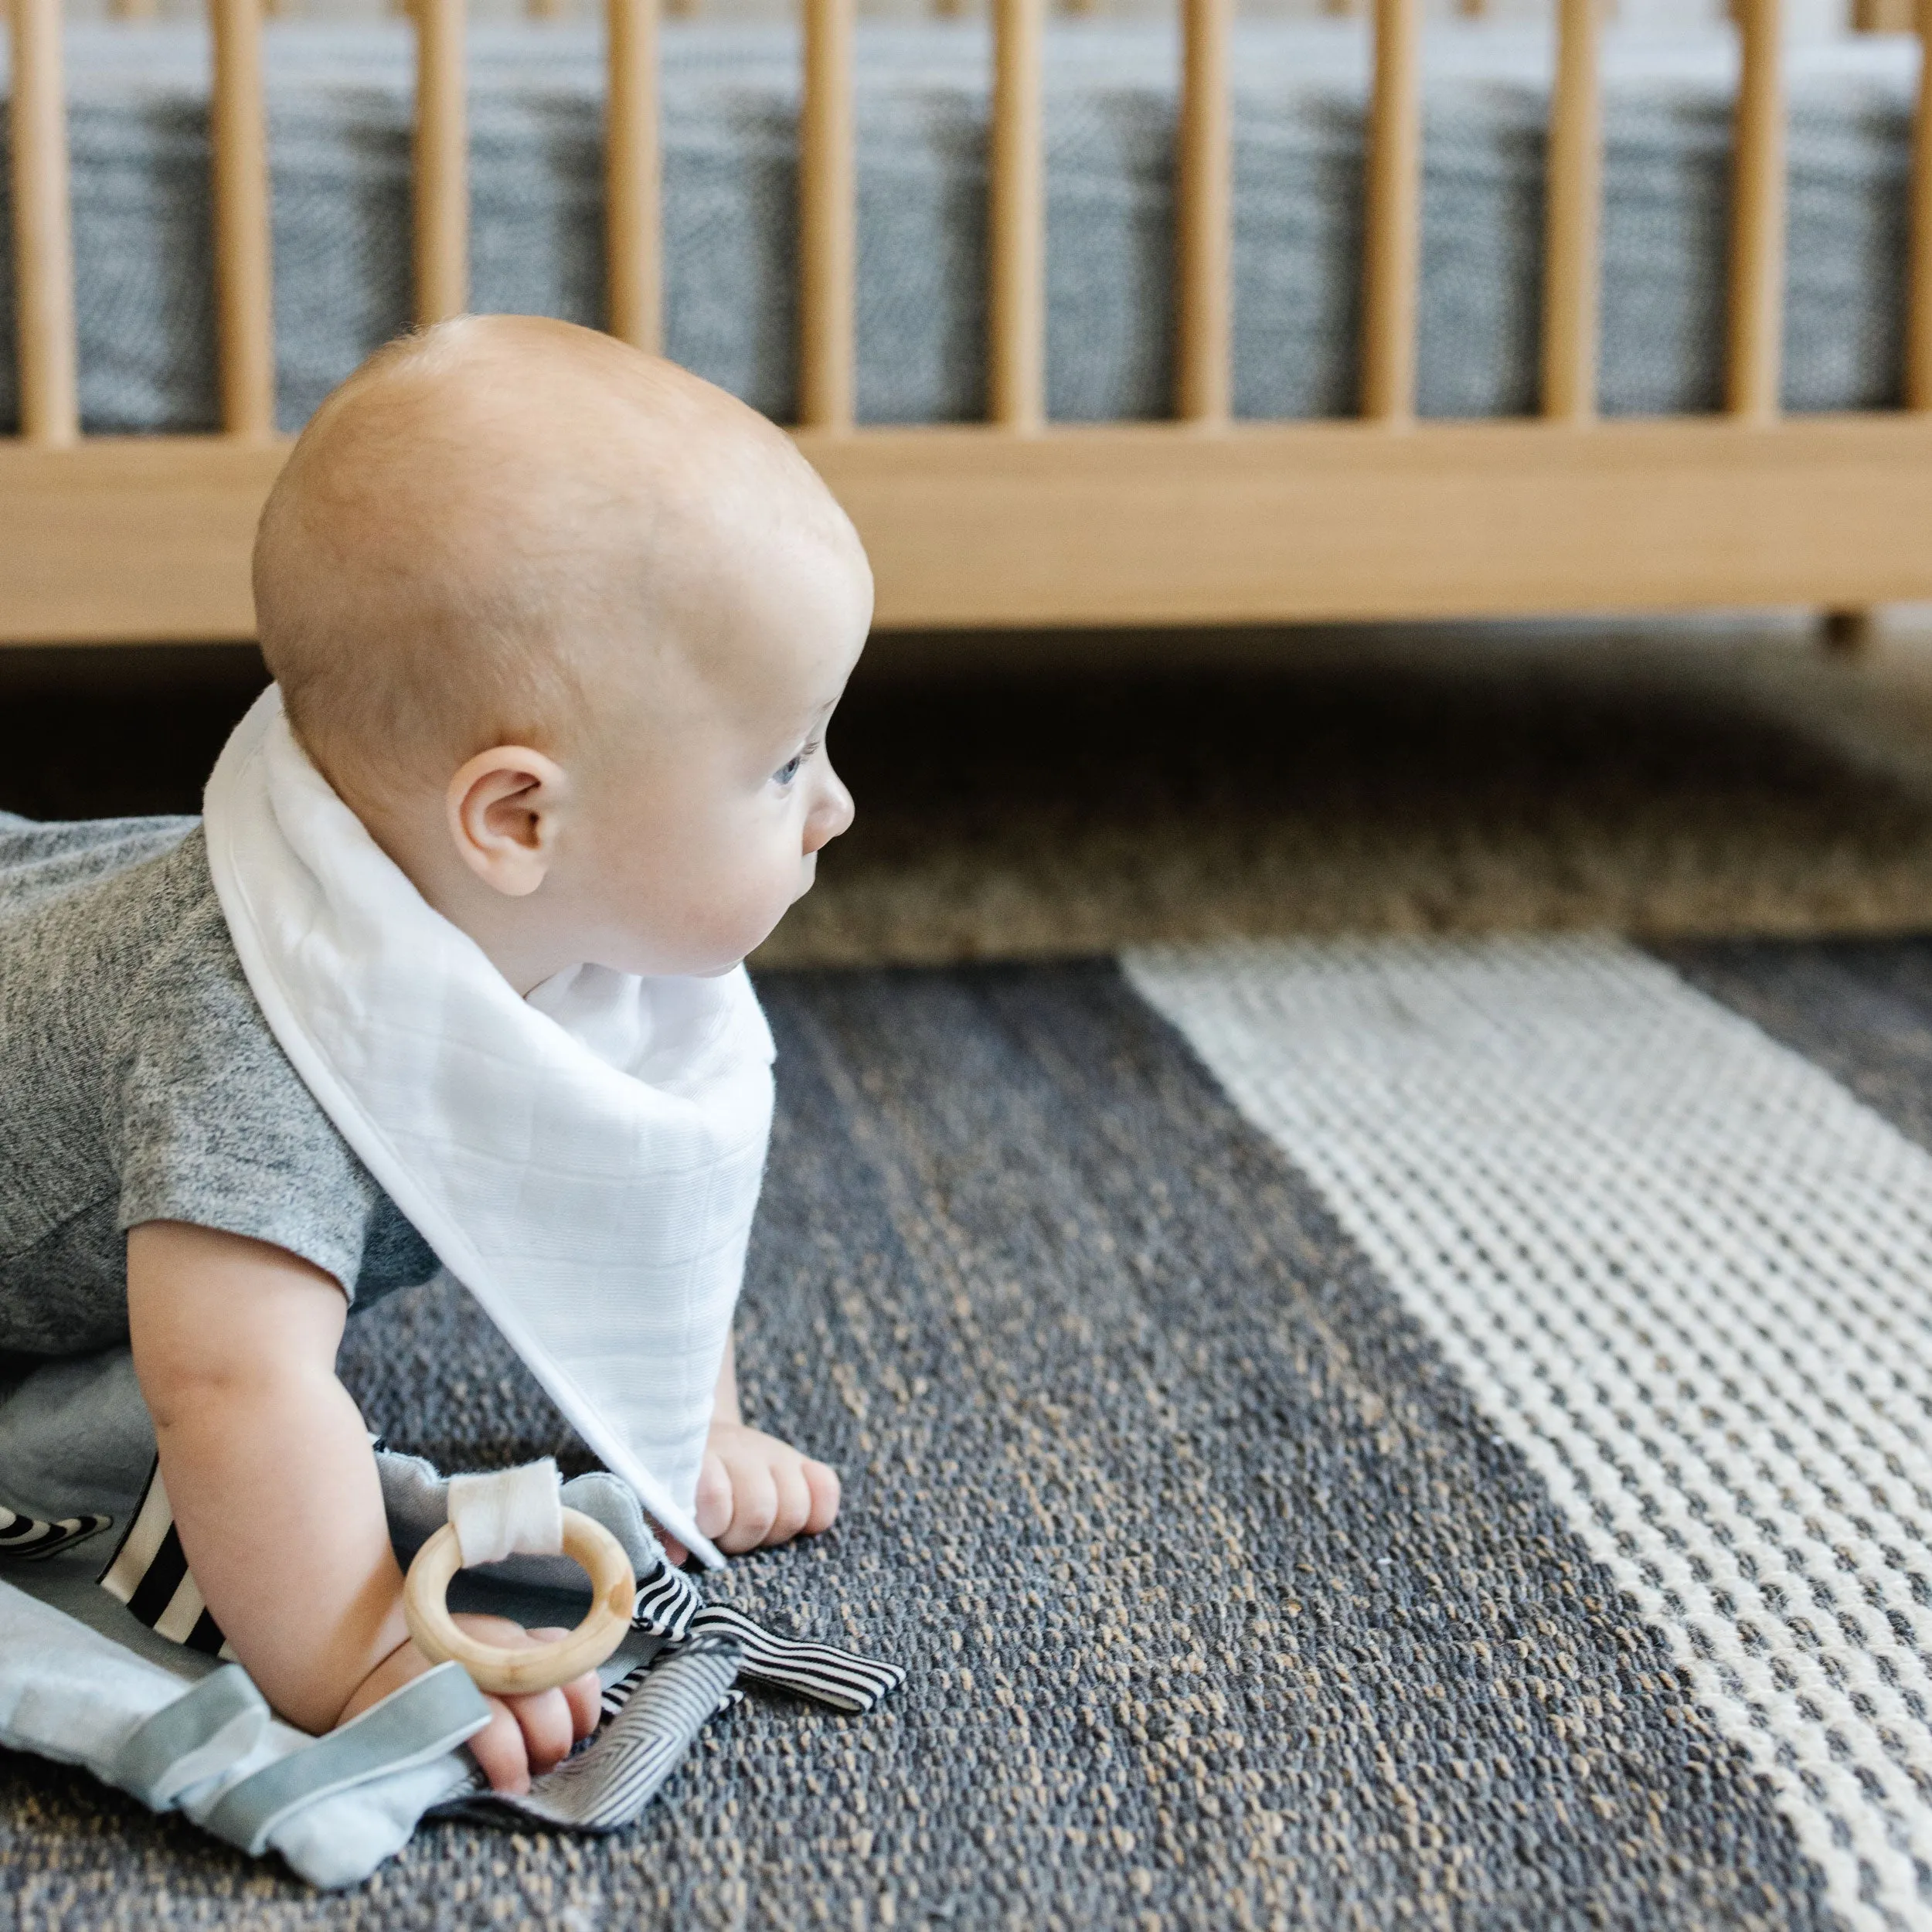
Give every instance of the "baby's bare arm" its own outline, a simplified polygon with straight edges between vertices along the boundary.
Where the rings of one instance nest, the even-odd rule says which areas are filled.
[[[348,1305],[340,1286],[326,1274],[281,1248],[175,1222],[138,1226],[128,1235],[129,1315],[134,1365],[156,1431],[163,1479],[191,1571],[237,1657],[275,1708],[306,1730],[326,1731],[372,1670],[405,1640],[400,1571],[391,1549],[374,1461],[358,1409],[334,1373]]]

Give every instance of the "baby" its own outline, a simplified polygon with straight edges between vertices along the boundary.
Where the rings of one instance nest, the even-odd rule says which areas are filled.
[[[825,755],[825,730],[869,628],[871,577],[852,526],[787,438],[750,410],[683,372],[586,329],[526,318],[453,321],[382,350],[327,400],[298,442],[264,512],[253,562],[260,638],[300,747],[423,901],[470,940],[519,996],[585,963],[624,975],[719,976],[736,967],[812,883],[816,852],[849,825],[853,806]],[[334,1370],[350,1310],[432,1270],[425,1243],[333,1129],[262,1024],[213,900],[199,833],[158,850],[45,854],[66,886],[48,896],[30,944],[0,927],[0,1021],[16,1044],[32,1031],[41,1069],[0,1048],[0,1089],[94,1056],[117,1100],[75,1117],[40,1170],[58,1182],[34,1242],[0,1242],[0,1347],[51,1355],[117,1341],[115,1229],[125,1229],[125,1332],[157,1439],[162,1480],[193,1577],[233,1652],[278,1711],[315,1733],[344,1722],[430,1666],[405,1634],[399,1573],[364,1423]],[[840,1506],[834,1471],[741,1422],[727,1345],[696,1495],[696,1528],[730,1553],[825,1530]],[[503,1700],[471,1748],[496,1789],[519,1791],[595,1724],[595,1676],[559,1690]],[[81,1039],[32,1005],[26,966],[70,941],[67,972],[89,975],[116,1015],[114,1039]],[[514,1627],[471,1619],[493,1641],[523,1641]],[[56,1309],[34,1284],[53,1278],[73,1307]]]

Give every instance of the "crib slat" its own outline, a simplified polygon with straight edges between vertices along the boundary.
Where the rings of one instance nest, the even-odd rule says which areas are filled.
[[[1231,123],[1229,48],[1233,0],[1185,0],[1183,73],[1178,179],[1176,248],[1179,298],[1176,413],[1183,420],[1206,423],[1225,422],[1230,414],[1232,315]]]
[[[855,253],[853,60],[854,0],[806,0],[804,96],[801,123],[800,189],[800,417],[804,426],[836,431],[851,427],[854,414],[854,283]]]
[[[270,209],[259,0],[210,0],[215,68],[212,111],[213,192],[219,381],[223,428],[231,435],[258,440],[271,436],[275,424]]]
[[[1543,356],[1542,413],[1547,419],[1576,423],[1588,422],[1595,414],[1600,301],[1600,235],[1602,169],[1602,132],[1598,53],[1600,0],[1561,0],[1557,70],[1549,138]]]
[[[607,251],[610,332],[647,352],[658,353],[662,342],[661,169],[658,81],[658,0],[607,0]]]
[[[1781,0],[1736,0],[1742,58],[1734,134],[1725,406],[1733,416],[1768,422],[1777,415],[1781,389],[1785,231],[1785,107],[1783,92]]]
[[[1366,216],[1362,406],[1364,417],[1394,425],[1413,420],[1415,406],[1421,159],[1420,0],[1376,0],[1374,90],[1370,117]]]
[[[1851,24],[1855,31],[1879,32],[1914,31],[1914,0],[1855,0]]]
[[[1920,66],[1912,160],[1910,199],[1910,260],[1906,379],[1906,406],[1917,410],[1932,409],[1932,3],[1921,7],[1920,19]]]
[[[464,0],[412,0],[417,32],[417,60],[413,209],[416,320],[425,325],[464,312],[468,299],[468,209],[464,56]]]
[[[73,443],[79,431],[72,236],[60,0],[13,0],[11,156],[17,340],[21,433],[25,440],[43,447]]]
[[[995,0],[995,65],[989,166],[989,415],[993,422],[1022,434],[1039,430],[1044,420],[1044,199],[1042,115],[1045,0]]]

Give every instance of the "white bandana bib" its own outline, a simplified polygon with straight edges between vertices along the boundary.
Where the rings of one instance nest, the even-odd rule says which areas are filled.
[[[213,881],[247,979],[275,1036],[320,1106],[450,1272],[473,1294],[591,1448],[665,1528],[714,1567],[723,1560],[694,1522],[695,1489],[764,1168],[772,1110],[772,1039],[743,968],[716,978],[642,978],[581,965],[519,998],[472,940],[426,903],[294,740],[272,685],[231,736],[207,787],[205,818]]]

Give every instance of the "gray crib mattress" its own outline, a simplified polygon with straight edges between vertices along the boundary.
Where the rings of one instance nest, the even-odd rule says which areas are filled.
[[[95,433],[207,429],[216,423],[206,124],[207,41],[198,27],[76,26],[66,36],[83,419]],[[983,411],[988,39],[975,24],[876,25],[858,35],[858,404],[867,422],[971,420]],[[1235,46],[1235,402],[1244,417],[1347,415],[1355,398],[1367,36],[1355,22],[1243,24]],[[1049,412],[1062,420],[1162,417],[1171,396],[1175,35],[1160,27],[1070,22],[1049,33],[1046,76]],[[267,33],[280,420],[297,427],[334,383],[408,320],[410,39],[403,27],[276,24]],[[663,33],[667,352],[782,420],[794,408],[798,36],[782,27],[672,23]],[[1601,373],[1603,407],[1617,414],[1706,411],[1719,396],[1733,43],[1723,30],[1662,36],[1612,30],[1605,45],[1606,190]],[[1431,417],[1526,413],[1536,406],[1544,139],[1552,48],[1543,31],[1471,24],[1428,38],[1419,398]],[[1913,48],[1901,38],[1869,36],[1794,46],[1789,62],[1791,185],[1784,402],[1798,411],[1884,406],[1900,400]],[[592,29],[533,25],[476,29],[470,48],[474,307],[600,321],[602,312],[600,37]],[[15,417],[12,288],[0,277],[0,423]]]

